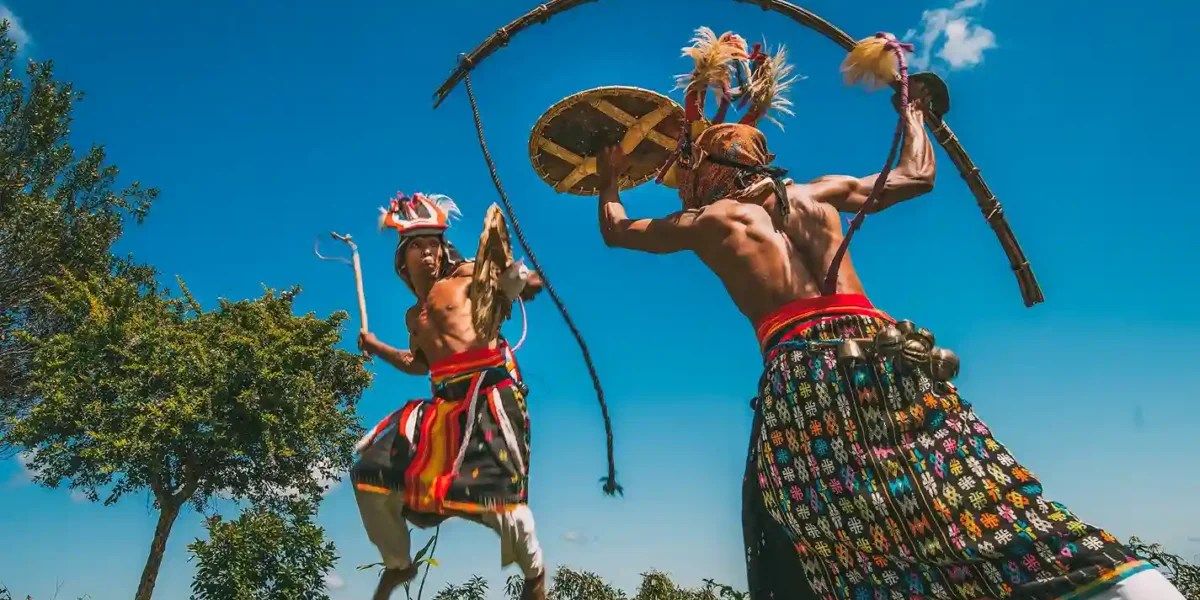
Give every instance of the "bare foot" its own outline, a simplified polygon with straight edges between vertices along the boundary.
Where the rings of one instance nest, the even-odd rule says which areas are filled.
[[[412,580],[417,573],[417,567],[414,565],[404,569],[385,569],[380,578],[379,583],[373,596],[373,600],[388,600],[395,588]]]

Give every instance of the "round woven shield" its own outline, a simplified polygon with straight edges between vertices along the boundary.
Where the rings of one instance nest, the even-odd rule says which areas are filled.
[[[629,158],[627,171],[620,178],[620,189],[625,190],[654,179],[673,153],[685,122],[683,107],[664,95],[640,88],[621,86],[609,86],[584,91],[561,100],[542,115],[532,129],[529,145],[531,162],[537,174],[557,191],[580,195],[598,195],[599,180],[596,174],[596,154],[605,147],[620,144]]]
[[[494,339],[498,335],[501,324],[511,316],[512,303],[501,295],[500,283],[501,275],[513,262],[513,258],[509,236],[503,214],[497,205],[492,204],[486,214],[475,261],[474,274],[467,293],[472,301],[472,315],[473,325],[477,333],[486,340]]]

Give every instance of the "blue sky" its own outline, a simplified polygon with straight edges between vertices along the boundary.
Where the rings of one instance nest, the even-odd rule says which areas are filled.
[[[1194,382],[1200,319],[1195,313],[1198,206],[1190,184],[1198,126],[1188,24],[1200,17],[1196,5],[1152,0],[1140,16],[1112,4],[1067,0],[1030,5],[1004,0],[845,3],[822,0],[808,7],[857,36],[914,29],[919,55],[945,75],[955,99],[949,121],[1001,200],[1046,292],[1047,303],[1026,310],[1001,250],[953,167],[941,152],[935,192],[868,219],[851,252],[874,302],[889,312],[929,327],[964,359],[961,388],[1004,443],[1044,480],[1047,495],[1122,537],[1140,535],[1190,557],[1200,553],[1200,517],[1195,510],[1200,419]],[[377,208],[398,190],[448,193],[466,212],[450,238],[471,253],[485,208],[497,199],[476,144],[465,94],[459,88],[436,113],[428,100],[456,59],[532,3],[507,1],[245,3],[217,0],[200,9],[144,0],[115,3],[6,0],[5,9],[19,22],[27,55],[55,59],[58,73],[89,93],[75,114],[75,144],[104,143],[124,174],[164,190],[151,218],[119,244],[171,277],[181,274],[201,301],[251,297],[267,286],[303,285],[298,308],[323,314],[355,308],[351,273],[311,255],[313,238],[337,229],[360,239],[371,324],[380,337],[401,346],[410,294],[390,271],[393,237],[374,232]],[[474,78],[491,149],[527,235],[590,344],[611,405],[623,499],[604,498],[596,480],[604,471],[603,427],[583,363],[563,322],[546,298],[531,304],[529,342],[519,355],[531,385],[534,444],[532,502],[548,562],[596,571],[631,591],[641,571],[655,567],[692,586],[707,576],[744,587],[739,489],[759,363],[752,334],[712,276],[692,256],[653,256],[606,249],[597,232],[593,199],[555,195],[531,170],[525,148],[533,121],[557,99],[594,86],[622,84],[669,91],[672,75],[688,69],[678,52],[698,25],[786,45],[804,80],[791,93],[798,115],[766,130],[779,162],[799,180],[830,173],[865,175],[879,170],[896,119],[884,94],[870,95],[840,85],[838,48],[785,18],[734,2],[604,0],[528,30],[483,65]],[[132,597],[150,542],[155,517],[141,497],[108,508],[28,484],[20,463],[0,463],[0,538],[24,542],[0,544],[0,579],[18,593],[46,597],[63,581],[60,598],[86,593],[98,600]],[[375,579],[353,566],[376,561],[345,483],[330,493],[318,517],[340,549],[334,598],[365,598]],[[447,524],[431,586],[481,573],[501,587],[497,538],[477,525]],[[185,598],[193,570],[184,547],[203,532],[194,513],[179,518],[158,581],[157,598]],[[427,383],[380,365],[360,409],[369,425],[409,398],[427,394]],[[672,192],[647,186],[625,194],[631,215],[660,215],[679,208]]]

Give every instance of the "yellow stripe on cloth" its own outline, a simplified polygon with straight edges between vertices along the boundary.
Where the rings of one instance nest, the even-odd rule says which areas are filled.
[[[1152,564],[1146,561],[1130,561],[1102,574],[1098,579],[1054,600],[1083,600],[1135,574],[1155,568]]]

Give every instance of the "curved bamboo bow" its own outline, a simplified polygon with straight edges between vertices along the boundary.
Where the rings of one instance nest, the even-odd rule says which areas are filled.
[[[1031,307],[1045,300],[1031,268],[1004,215],[1000,203],[953,132],[939,114],[926,109],[925,119],[934,137],[946,152],[973,194],[982,213],[996,235],[1006,254],[1011,268],[1017,279],[1025,306]],[[449,78],[434,93],[434,109],[438,107],[457,84],[465,78],[470,71],[499,48],[508,44],[512,36],[533,24],[543,23],[556,14],[595,0],[550,0],[501,28],[461,59]],[[855,39],[810,11],[782,0],[734,0],[738,2],[759,5],[762,9],[780,13],[823,35],[849,52],[855,46]]]

